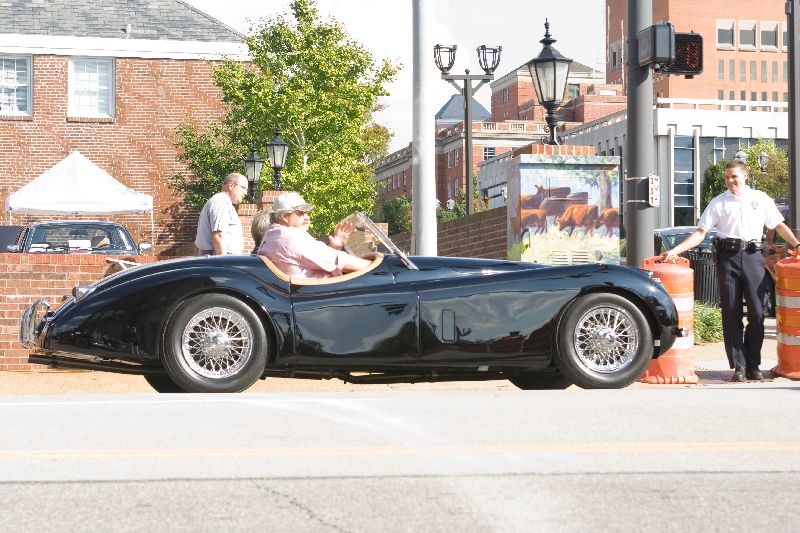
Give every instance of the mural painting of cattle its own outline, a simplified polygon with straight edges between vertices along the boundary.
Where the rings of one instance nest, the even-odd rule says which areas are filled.
[[[598,219],[596,225],[597,228],[605,225],[605,235],[609,237],[613,237],[615,228],[619,231],[620,223],[620,216],[619,209],[615,208],[606,208],[601,211]]]
[[[572,235],[575,229],[580,227],[584,228],[584,233],[588,235],[593,235],[599,214],[598,205],[570,205],[558,219],[559,227],[559,232],[568,227],[568,235]]]

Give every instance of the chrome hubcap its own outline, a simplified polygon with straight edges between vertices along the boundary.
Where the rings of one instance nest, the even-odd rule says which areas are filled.
[[[209,378],[223,378],[237,374],[246,364],[252,354],[252,345],[253,333],[248,323],[242,315],[228,308],[215,307],[203,311],[193,316],[184,329],[182,336],[182,355],[185,361],[194,372]]]
[[[591,370],[601,373],[613,373],[625,368],[632,362],[639,348],[639,334],[636,322],[632,316],[624,309],[617,306],[607,305],[594,307],[585,313],[579,320],[576,325],[573,336],[573,341],[579,358],[584,365]]]

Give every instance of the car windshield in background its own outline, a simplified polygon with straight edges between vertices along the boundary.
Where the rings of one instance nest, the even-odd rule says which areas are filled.
[[[94,252],[101,253],[121,252],[126,253],[136,253],[136,247],[128,235],[119,227],[112,225],[92,225],[82,224],[78,226],[62,225],[39,225],[34,227],[30,239],[29,253],[90,253]]]
[[[672,249],[681,242],[689,235],[693,232],[690,231],[685,233],[662,234],[662,237],[666,250]],[[695,248],[702,250],[711,250],[712,246],[712,240],[716,235],[715,231],[706,232],[705,239]]]

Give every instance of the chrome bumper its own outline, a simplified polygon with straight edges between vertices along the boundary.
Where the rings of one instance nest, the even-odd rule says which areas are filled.
[[[38,300],[23,312],[20,323],[20,332],[19,339],[21,344],[28,349],[33,350],[41,348],[38,344],[37,336],[41,333],[44,316],[52,305],[46,300]]]

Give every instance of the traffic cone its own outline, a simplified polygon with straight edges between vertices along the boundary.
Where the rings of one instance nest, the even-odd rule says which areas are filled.
[[[678,313],[678,328],[685,328],[689,331],[689,335],[685,337],[678,337],[670,350],[651,361],[639,381],[652,384],[696,384],[699,380],[694,370],[693,353],[694,336],[693,332],[694,312],[694,276],[688,259],[678,256],[675,263],[660,263],[661,256],[643,259],[642,268],[653,271],[653,277],[660,280],[668,293],[673,297]]]
[[[795,254],[783,259],[776,264],[776,312],[777,334],[777,351],[778,365],[771,370],[774,374],[793,379],[800,379],[800,262]]]

